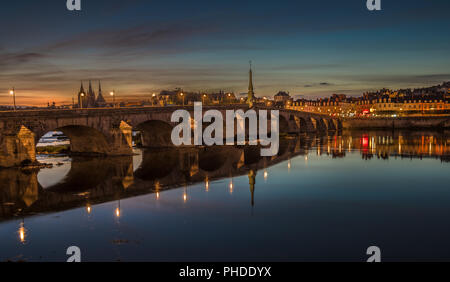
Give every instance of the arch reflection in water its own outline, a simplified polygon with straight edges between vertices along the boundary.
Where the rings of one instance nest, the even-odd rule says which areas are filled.
[[[189,200],[187,193],[191,184],[204,183],[206,192],[211,188],[211,182],[223,178],[231,178],[228,187],[230,192],[235,190],[233,179],[239,176],[248,176],[251,198],[251,204],[255,204],[256,175],[258,170],[263,169],[263,180],[268,181],[268,167],[286,161],[289,170],[289,161],[299,155],[304,156],[306,163],[308,159],[308,152],[312,149],[321,148],[319,156],[328,156],[334,158],[344,158],[347,152],[356,150],[360,152],[363,159],[369,160],[374,157],[385,159],[390,157],[427,158],[435,158],[442,161],[448,161],[450,151],[448,134],[428,132],[345,132],[338,136],[325,136],[305,135],[281,141],[279,155],[269,158],[261,158],[258,146],[233,146],[198,148],[174,148],[161,150],[143,149],[140,154],[138,162],[132,157],[73,157],[70,169],[60,182],[46,187],[38,182],[38,174],[46,171],[35,169],[12,169],[0,170],[0,219],[6,219],[18,215],[64,210],[83,206],[89,214],[95,204],[112,201],[154,192],[158,200],[162,191],[185,186],[183,199]],[[135,168],[134,163],[141,163],[139,167]],[[291,170],[297,169],[291,166]]]

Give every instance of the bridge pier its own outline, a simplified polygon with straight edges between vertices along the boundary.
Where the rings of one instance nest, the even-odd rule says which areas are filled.
[[[13,129],[8,132],[4,132],[0,134],[0,167],[11,167],[23,165],[23,164],[36,162],[35,139],[35,135],[29,129],[22,125],[20,127]]]
[[[118,127],[113,127],[111,130],[112,141],[110,144],[110,149],[107,155],[128,155],[132,154],[132,127],[122,120]]]

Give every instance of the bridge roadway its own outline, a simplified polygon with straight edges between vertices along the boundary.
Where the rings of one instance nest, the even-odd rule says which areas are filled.
[[[165,107],[144,107],[106,108],[63,110],[46,110],[14,111],[0,112],[0,167],[8,167],[19,166],[24,163],[36,161],[36,152],[35,147],[38,141],[42,136],[50,131],[62,131],[70,140],[71,152],[80,154],[115,155],[132,155],[132,130],[141,131],[142,146],[147,147],[170,147],[172,143],[170,137],[172,129],[176,124],[171,122],[171,115],[175,110],[184,109],[190,112],[193,118],[193,106],[167,106]],[[335,131],[341,129],[341,121],[330,116],[283,109],[279,109],[280,117],[280,133],[287,133],[291,134]],[[219,110],[225,118],[227,110],[248,110],[248,106],[244,104],[221,106],[203,106],[203,112],[212,109]],[[256,106],[253,110],[275,110],[270,108]]]

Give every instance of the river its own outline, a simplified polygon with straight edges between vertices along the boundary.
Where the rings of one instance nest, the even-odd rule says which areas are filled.
[[[135,156],[113,158],[41,155],[38,160],[55,166],[38,170],[0,169],[0,261],[63,261],[67,260],[66,249],[70,246],[79,246],[83,261],[365,261],[367,247],[379,246],[384,261],[411,260],[450,260],[450,132],[388,131],[345,131],[335,136],[303,135],[282,140],[279,155],[269,158],[259,157],[259,148],[251,146],[210,147],[154,150],[135,148]]]

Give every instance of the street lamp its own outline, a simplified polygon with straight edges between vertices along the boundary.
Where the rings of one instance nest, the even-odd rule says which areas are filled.
[[[80,96],[81,96],[80,103],[80,108],[82,109],[83,108],[83,104],[85,93],[81,93]]]
[[[205,100],[207,96],[206,94],[203,94],[202,99],[202,103],[205,104]]]
[[[182,104],[184,107],[184,93],[180,93],[180,97],[181,96],[183,100],[183,104]]]
[[[156,102],[155,104],[156,100],[156,93],[153,93],[152,96],[152,106],[156,106],[157,104]]]
[[[111,97],[112,95],[113,101],[113,107],[115,107],[115,90],[114,90],[110,92]]]
[[[11,91],[10,89],[10,95],[14,96],[13,97],[14,111],[16,111],[16,104],[15,91],[14,86]]]

